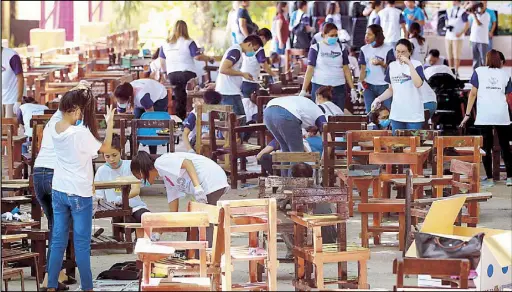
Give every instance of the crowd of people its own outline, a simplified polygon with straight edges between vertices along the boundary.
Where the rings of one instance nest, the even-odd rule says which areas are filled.
[[[470,39],[475,57],[474,72],[470,80],[472,86],[462,126],[466,125],[476,100],[476,126],[480,128],[484,137],[484,164],[489,183],[492,179],[492,134],[496,130],[507,172],[507,185],[512,187],[512,154],[508,143],[512,138],[510,111],[506,95],[512,93],[512,81],[509,73],[503,69],[505,59],[502,53],[490,48],[495,23],[484,5],[468,11],[456,0],[447,12],[448,26],[446,35],[447,59],[442,58],[439,51],[422,36],[427,14],[412,1],[404,1],[406,6],[403,11],[395,7],[395,1],[372,1],[363,14],[369,18],[364,41],[356,60],[355,49],[347,47],[340,39],[343,34],[339,3],[329,4],[325,23],[317,34],[307,11],[307,1],[298,1],[297,10],[290,13],[288,2],[278,2],[272,28],[260,28],[252,21],[249,11],[251,1],[234,1],[233,11],[228,18],[232,44],[221,58],[216,83],[208,85],[203,100],[193,100],[196,106],[202,103],[231,105],[236,115],[245,116],[244,124],[254,120],[255,108],[254,95],[258,94],[261,69],[276,79],[278,75],[274,68],[283,68],[282,56],[289,47],[307,49],[306,69],[301,91],[297,95],[274,98],[265,106],[263,120],[274,139],[256,158],[271,172],[268,154],[279,149],[283,152],[321,151],[322,139],[316,134],[321,131],[329,116],[345,114],[346,95],[354,104],[362,92],[366,111],[377,129],[421,129],[425,121],[425,110],[431,118],[436,110],[437,99],[425,76],[428,68],[453,68],[455,74],[459,71],[461,49],[465,32],[471,28]],[[141,180],[142,187],[150,186],[158,176],[163,179],[170,211],[177,212],[179,199],[190,194],[199,202],[214,204],[230,189],[223,169],[210,159],[195,153],[194,144],[197,131],[206,134],[205,129],[196,129],[197,112],[186,113],[187,83],[196,76],[195,60],[213,62],[213,58],[203,54],[189,34],[186,22],[181,20],[176,22],[169,38],[154,54],[150,77],[119,85],[114,91],[116,108],[107,107],[105,139],[99,141],[96,113],[96,102],[89,85],[84,81],[61,98],[58,110],[45,126],[40,151],[34,163],[34,187],[37,198],[47,216],[51,233],[47,268],[48,288],[59,289],[58,278],[67,241],[70,219],[73,219],[74,242],[82,290],[93,290],[89,255],[93,215],[97,204],[104,200],[121,205],[121,190],[94,191],[93,182],[131,175]],[[120,159],[123,146],[113,131],[114,113],[132,113],[138,119],[146,112],[167,112],[170,98],[162,81],[165,77],[172,84],[177,116],[183,120],[186,152],[166,153],[157,158],[144,151],[133,153],[132,161]],[[17,115],[30,134],[30,117],[45,108],[28,97],[21,106],[24,85],[20,58],[12,49],[2,48],[2,100],[6,117]],[[142,214],[150,211],[139,196],[140,188],[139,184],[132,186],[129,202],[135,222],[140,222]],[[92,160],[101,152],[107,162],[93,174]],[[272,41],[272,54],[267,57],[263,46]],[[149,146],[150,154],[157,154],[157,146]],[[207,238],[211,244],[212,235],[209,229]]]

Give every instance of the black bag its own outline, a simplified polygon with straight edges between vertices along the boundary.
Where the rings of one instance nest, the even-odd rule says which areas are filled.
[[[302,18],[303,18],[305,14],[306,13],[302,14],[298,24],[294,27],[292,31],[295,36],[296,40],[295,45],[294,43],[294,48],[301,49],[307,49],[310,47],[312,38],[310,33],[306,31],[306,25],[302,23]]]
[[[438,236],[430,234],[417,232],[415,236],[416,251],[419,258],[437,258],[468,259],[471,265],[471,269],[475,270],[480,260],[482,244],[485,233],[478,233],[468,241],[466,241]]]
[[[114,264],[110,269],[102,272],[97,276],[97,280],[139,280],[141,270],[136,268],[136,261],[129,261],[127,262]]]

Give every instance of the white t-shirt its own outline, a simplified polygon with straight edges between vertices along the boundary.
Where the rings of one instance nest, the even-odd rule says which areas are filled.
[[[244,109],[246,117],[246,121],[249,122],[254,120],[253,117],[258,113],[258,109],[256,104],[252,102],[250,98],[242,98],[242,102]]]
[[[506,99],[506,94],[512,93],[512,83],[510,75],[506,70],[484,66],[485,67],[476,68],[470,80],[471,84],[478,89],[476,109],[477,111],[475,125],[510,125],[511,123],[510,117],[508,111],[508,105]]]
[[[396,59],[391,45],[385,43],[379,47],[373,47],[371,44],[367,44],[362,47],[361,48],[359,56],[359,65],[366,65],[366,74],[365,81],[370,84],[375,85],[385,85],[388,83],[384,80],[385,76],[385,71],[384,67],[377,65],[373,65],[372,59],[378,59],[384,61],[388,64]]]
[[[32,137],[32,129],[31,120],[33,115],[40,115],[44,114],[44,110],[47,110],[48,108],[47,106],[38,104],[27,103],[22,105],[21,105],[19,109],[20,109],[23,119],[24,127],[24,132],[26,136],[31,137]]]
[[[56,157],[52,187],[54,190],[83,197],[93,197],[93,183],[94,177],[93,172],[92,159],[97,156],[97,152],[101,147],[102,143],[95,138],[88,129],[83,126],[71,126],[59,134],[56,131],[54,124],[50,129],[50,133],[53,141]]]
[[[217,163],[206,157],[196,154],[180,152],[174,153],[167,153],[157,158],[154,165],[164,182],[167,194],[168,203],[187,195],[194,195],[194,186],[186,170],[181,168],[185,159],[190,160],[194,166],[201,185],[207,195],[219,190],[229,187],[225,172]]]
[[[196,71],[194,57],[199,55],[198,48],[196,44],[193,40],[181,37],[177,39],[176,43],[167,43],[162,46],[161,49],[160,57],[165,59],[166,63],[166,67],[167,73],[187,71],[194,72]]]
[[[246,56],[248,55],[243,54],[243,59],[241,67],[241,71],[243,72],[247,72],[251,74],[253,78],[253,80],[249,80],[244,78],[241,79],[245,82],[255,83],[259,83],[259,79],[261,68],[261,64],[265,63],[266,61],[265,51],[264,51],[263,47],[260,47],[258,51],[256,52],[254,56],[250,57]]]
[[[113,169],[105,164],[99,167],[95,175],[94,181],[112,181],[119,177],[133,176],[130,168],[131,160],[122,160],[121,166],[117,169]],[[108,189],[96,190],[96,197],[103,199],[109,202],[116,202],[118,197],[122,197],[122,190],[117,188],[115,189]],[[143,208],[147,209],[147,205],[142,201],[139,195],[129,199],[129,205],[132,209],[132,212],[135,212]]]
[[[327,102],[318,105],[323,111],[327,121],[328,119],[329,116],[333,116],[344,115],[344,114],[343,110],[331,101],[327,101]]]
[[[155,80],[159,81],[162,72],[161,63],[159,59],[154,59],[150,64],[150,68],[151,72],[155,72]]]
[[[341,14],[328,14],[325,19],[325,22],[328,23],[334,23],[337,27],[338,30],[341,30],[342,28]]]
[[[369,26],[373,24],[374,24],[376,17],[377,19],[378,14],[376,10],[373,10],[368,17],[368,21],[367,26]]]
[[[447,26],[453,26],[453,30],[446,30],[445,38],[448,40],[456,40],[463,39],[464,35],[457,37],[457,35],[463,31],[465,24],[468,20],[468,14],[464,8],[458,7],[453,7],[447,10]]]
[[[130,82],[134,90],[134,106],[138,108],[143,108],[147,109],[152,107],[154,103],[159,100],[164,99],[167,95],[167,90],[164,85],[153,79],[145,78],[147,79],[138,79]]]
[[[17,102],[18,94],[18,83],[17,74],[23,73],[23,69],[22,67],[20,58],[17,52],[9,48],[2,47],[2,104],[13,104]]]
[[[242,76],[231,76],[223,74],[219,72],[216,82],[216,91],[223,95],[241,95]],[[222,59],[221,64],[227,59],[233,63],[232,69],[240,71],[242,64],[242,49],[239,44],[234,44],[226,51]]]
[[[62,120],[62,112],[58,110],[52,116],[45,126],[43,131],[43,135],[40,149],[34,163],[34,168],[42,168],[55,169],[55,162],[57,159],[54,148],[53,141],[51,134],[51,129],[53,129],[55,125],[58,121]]]
[[[422,86],[420,87],[423,103],[434,102],[438,103],[437,102],[437,98],[435,92],[426,81],[424,81]]]
[[[434,65],[426,68],[424,68],[424,71],[425,79],[428,80],[434,75],[437,74],[448,74],[452,76],[455,80],[456,77],[448,66],[444,65]]]
[[[348,55],[349,62],[349,66],[353,73],[353,76],[359,78],[360,74],[360,69],[358,63],[358,61],[356,57]]]
[[[426,38],[421,46],[416,38],[410,38],[409,41],[414,45],[414,49],[411,58],[412,59],[419,61],[423,65],[425,62],[426,56],[428,55],[429,47]]]
[[[379,12],[377,17],[374,22],[382,27],[385,38],[385,43],[394,43],[398,41],[401,37],[401,24],[405,23],[405,20],[401,10],[394,7],[386,7]]]
[[[424,111],[422,93],[421,88],[416,88],[413,83],[409,66],[406,64],[401,65],[398,61],[395,61],[390,63],[386,72],[386,76],[385,80],[392,86],[393,92],[393,99],[389,119],[402,122],[424,122]],[[411,60],[413,66],[424,81],[423,67],[420,62],[415,60]]]
[[[272,99],[267,105],[267,109],[273,106],[279,106],[287,110],[303,123],[300,125],[305,129],[311,126],[316,126],[316,121],[319,117],[324,115],[321,109],[310,99],[305,97],[299,96],[286,96]]]
[[[329,45],[322,41],[321,42],[311,45],[308,55],[308,65],[316,67],[315,68],[312,80],[313,83],[325,86],[337,86],[346,84],[343,68],[344,65],[349,65],[348,54],[347,49],[343,49],[339,42],[338,42],[333,45]]]
[[[476,20],[473,19],[471,23],[470,42],[477,43],[481,43],[488,44],[489,42],[489,29],[488,29],[490,21],[490,14],[485,12],[482,14],[476,14],[476,17],[480,20],[481,24],[482,25],[478,25]],[[470,18],[474,18],[474,15],[470,15]]]

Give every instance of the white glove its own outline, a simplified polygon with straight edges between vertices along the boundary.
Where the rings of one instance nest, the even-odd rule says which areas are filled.
[[[371,111],[375,111],[374,110],[379,108],[380,107],[382,102],[377,98],[372,102],[371,107]]]
[[[190,153],[194,153],[195,154],[196,153],[194,149],[191,149],[186,152]]]
[[[358,82],[357,85],[357,89],[360,91],[364,91],[364,88],[362,82]]]
[[[303,96],[303,97],[307,95],[305,94],[307,94],[305,90],[301,90],[301,93],[300,91],[299,96]]]
[[[351,101],[353,104],[357,102],[358,96],[356,89],[352,88],[354,89],[351,89]]]
[[[10,212],[5,212],[7,213],[3,213],[1,216],[3,220],[8,221],[12,221],[13,219],[13,214]]]
[[[14,115],[17,115],[18,112],[21,104],[20,102],[15,102],[13,106],[13,111]]]
[[[197,185],[199,186],[194,187],[194,194],[196,202],[200,203],[204,203],[206,204],[208,203],[206,195],[204,190],[201,185]]]

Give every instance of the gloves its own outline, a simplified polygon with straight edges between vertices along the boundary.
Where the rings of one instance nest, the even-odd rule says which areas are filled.
[[[351,101],[353,104],[357,102],[358,98],[357,92],[355,88],[351,89]]]
[[[371,111],[373,111],[379,108],[380,107],[382,102],[377,98],[372,102],[371,107]]]
[[[299,96],[301,96],[305,97],[307,93],[306,92],[305,90],[301,90],[301,93],[300,91]]]
[[[191,153],[195,154],[196,153],[194,149],[191,149],[186,152]]]
[[[196,202],[201,203],[207,204],[208,202],[205,192],[201,185],[197,185],[199,186],[194,187],[194,190],[195,194],[194,194]]]
[[[16,115],[17,115],[18,112],[21,104],[20,102],[15,102],[13,106],[13,114]]]

